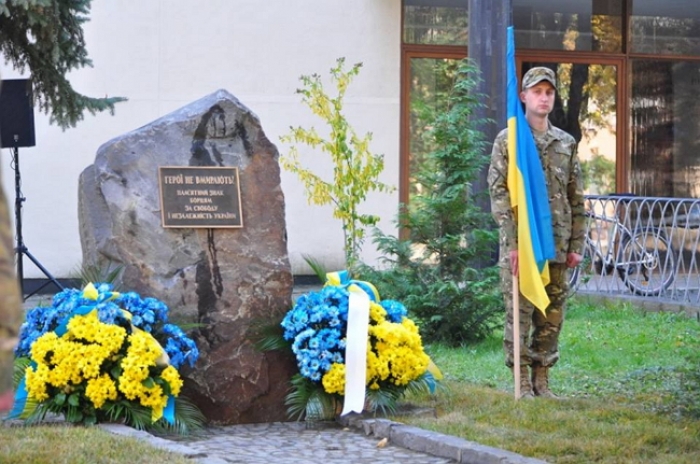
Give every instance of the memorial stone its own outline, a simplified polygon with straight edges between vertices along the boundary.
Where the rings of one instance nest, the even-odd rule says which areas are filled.
[[[172,320],[198,324],[192,332],[202,354],[195,368],[183,371],[186,377],[184,393],[197,404],[211,423],[227,424],[278,421],[285,419],[284,399],[289,379],[295,371],[293,359],[286,353],[259,353],[251,341],[251,329],[259,319],[269,322],[278,319],[290,308],[293,282],[287,251],[284,196],[281,188],[277,149],[265,136],[258,117],[226,90],[219,90],[145,126],[115,138],[99,148],[94,163],[82,172],[79,182],[79,222],[84,266],[103,269],[116,264],[124,267],[117,283],[123,291],[133,291],[162,300],[170,307]],[[236,168],[241,220],[237,227],[164,227],[159,186],[159,168],[168,167]],[[183,198],[195,198],[193,205],[207,203],[196,192],[183,186]],[[189,187],[205,190],[213,186],[201,184]]]

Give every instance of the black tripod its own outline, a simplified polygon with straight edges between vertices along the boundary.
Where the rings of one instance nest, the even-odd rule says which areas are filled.
[[[19,151],[16,145],[12,150],[12,162],[15,172],[15,217],[16,239],[16,256],[17,274],[21,293],[24,299],[28,298],[37,293],[52,282],[60,291],[64,288],[49,272],[28,250],[23,241],[22,230],[22,214],[21,216],[22,203],[27,199],[22,196],[21,189],[21,177],[19,159]],[[25,296],[24,289],[24,274],[23,257],[26,255],[41,271],[49,279],[31,293]]]

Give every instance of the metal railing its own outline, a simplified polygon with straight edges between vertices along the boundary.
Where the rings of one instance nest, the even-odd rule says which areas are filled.
[[[661,198],[626,195],[586,196],[587,229],[583,263],[572,272],[571,287],[573,292],[584,294],[606,294],[610,296],[638,296],[648,300],[694,306],[700,305],[700,199]]]

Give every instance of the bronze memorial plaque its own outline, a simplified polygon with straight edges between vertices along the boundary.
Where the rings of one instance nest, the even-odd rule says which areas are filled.
[[[159,168],[159,177],[162,224],[164,228],[239,228],[243,226],[241,212],[240,186],[237,167],[183,167],[167,166]]]

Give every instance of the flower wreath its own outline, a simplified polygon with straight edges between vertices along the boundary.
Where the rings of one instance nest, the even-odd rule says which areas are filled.
[[[360,408],[393,410],[396,401],[408,387],[434,389],[435,380],[442,377],[424,350],[417,325],[407,315],[407,310],[402,303],[392,300],[381,300],[374,286],[368,282],[350,280],[346,271],[328,274],[326,285],[319,291],[300,296],[291,310],[286,314],[281,323],[284,339],[291,344],[291,350],[295,356],[299,372],[292,381],[293,390],[287,398],[290,415],[310,413],[309,403],[313,401],[313,395],[300,394],[305,390],[316,390],[316,394],[337,400],[358,393],[363,403]],[[354,348],[348,346],[353,324],[353,313],[358,311],[352,304],[354,294],[363,293],[368,300],[368,310],[362,321],[354,323],[360,326],[361,337]],[[365,378],[363,387],[354,382],[353,392],[347,389],[352,376],[347,370],[350,356],[365,360],[365,371],[353,374]],[[358,349],[365,352],[359,356],[355,353]],[[328,411],[321,415],[329,416]]]
[[[173,426],[177,421],[176,402],[184,383],[178,370],[185,363],[193,367],[199,355],[196,345],[178,326],[167,323],[168,309],[164,303],[154,298],[142,298],[134,292],[122,293],[113,292],[111,284],[91,284],[82,289],[66,289],[55,295],[49,307],[37,307],[28,311],[20,330],[20,339],[14,353],[23,375],[17,387],[15,404],[9,418],[28,418],[44,415],[48,412],[63,413],[68,421],[82,423],[121,420],[140,428],[148,424],[144,417],[147,412],[151,424],[163,420]],[[189,414],[195,427],[204,420],[200,414]],[[187,407],[192,412],[192,404]]]

